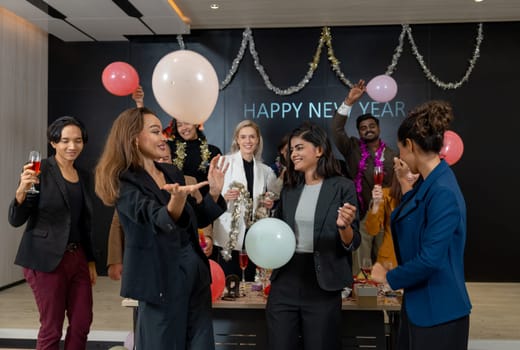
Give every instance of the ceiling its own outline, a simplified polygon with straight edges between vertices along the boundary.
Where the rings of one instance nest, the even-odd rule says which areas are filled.
[[[376,25],[399,24],[520,21],[520,0],[487,0],[477,3],[473,0],[273,0],[0,0],[0,6],[14,13],[64,41],[116,41],[127,40],[127,36],[142,35],[165,35],[188,34],[195,29],[268,28]],[[218,4],[220,9],[214,10],[210,8],[210,4]]]

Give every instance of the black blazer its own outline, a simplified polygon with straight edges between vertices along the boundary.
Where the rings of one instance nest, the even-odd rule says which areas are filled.
[[[357,206],[355,187],[351,180],[338,176],[323,180],[319,195],[314,220],[314,263],[317,280],[319,285],[323,290],[332,291],[337,291],[351,285],[353,280],[349,257],[350,252],[358,248],[361,242],[361,237],[359,231],[359,217],[356,212],[356,219],[352,224],[354,235],[351,245],[346,248],[341,239],[336,224],[338,208],[346,202]],[[277,217],[285,221],[294,231],[295,225],[295,213],[304,185],[302,184],[294,188],[284,187],[280,199],[279,207],[276,213]],[[273,271],[271,280],[275,280],[278,274],[284,267]]]
[[[27,222],[19,247],[15,261],[15,264],[32,269],[45,272],[50,272],[54,270],[61,260],[66,249],[70,233],[71,217],[68,194],[66,188],[66,183],[53,155],[47,159],[42,160],[41,167],[40,184],[36,186],[39,190],[40,194],[28,194],[25,200],[21,205],[17,204],[15,199],[10,203],[8,218],[10,225],[17,227]],[[92,230],[91,226],[92,206],[88,183],[88,175],[84,172],[78,171],[83,191],[84,207],[81,235],[82,239],[81,244],[88,261],[94,261],[94,257],[91,238]]]
[[[158,304],[175,302],[175,293],[182,289],[176,279],[181,274],[179,260],[180,250],[185,243],[183,237],[187,238],[197,253],[207,265],[209,270],[209,263],[199,244],[197,228],[214,220],[226,210],[225,200],[220,196],[217,204],[208,194],[201,203],[197,204],[189,197],[180,218],[176,223],[167,212],[166,206],[170,198],[170,194],[160,189],[148,173],[143,169],[130,169],[122,174],[119,198],[116,205],[121,225],[125,234],[125,245],[123,261],[124,266],[122,279],[121,296]],[[178,183],[184,186],[184,176],[175,166],[168,164],[154,163],[156,167],[164,173],[167,183]],[[209,285],[210,277],[208,273],[207,280]]]

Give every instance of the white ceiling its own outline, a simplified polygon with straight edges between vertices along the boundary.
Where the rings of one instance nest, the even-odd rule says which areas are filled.
[[[175,0],[183,18],[164,0],[0,0],[0,6],[31,22],[44,30],[65,41],[114,41],[127,40],[125,36],[138,35],[164,35],[187,34],[193,29],[258,28],[273,28],[339,26],[435,23],[481,22],[497,21],[520,21],[520,0],[487,0],[477,3],[472,0],[278,0]],[[115,3],[129,2],[140,12],[139,16],[129,16]],[[66,18],[55,18],[44,11],[47,5],[59,11]],[[221,7],[217,11],[209,8],[212,3],[218,3]]]

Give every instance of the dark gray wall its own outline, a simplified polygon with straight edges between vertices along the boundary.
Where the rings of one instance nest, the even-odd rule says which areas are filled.
[[[519,193],[515,178],[517,133],[520,123],[516,117],[518,93],[517,85],[520,80],[520,42],[518,38],[520,23],[485,23],[481,55],[468,83],[456,90],[443,90],[428,81],[410,50],[410,45],[405,40],[404,51],[393,76],[399,87],[398,96],[387,106],[374,104],[376,114],[381,114],[382,138],[395,149],[396,130],[407,110],[428,99],[446,99],[452,103],[456,114],[452,129],[464,139],[465,151],[461,160],[453,166],[466,199],[468,211],[468,235],[466,253],[467,278],[471,281],[520,281],[520,272],[515,266],[520,239],[514,214]],[[151,76],[156,63],[166,54],[179,48],[175,37],[148,38],[136,37],[129,42],[97,43],[67,43],[51,38],[49,49],[49,122],[62,115],[73,115],[84,121],[89,131],[90,141],[79,161],[85,167],[93,169],[101,151],[111,123],[123,109],[134,106],[130,97],[117,97],[109,94],[101,85],[101,73],[105,66],[114,61],[126,61],[138,70],[146,95],[144,103],[156,111],[165,124],[170,120],[155,101],[151,88]],[[205,126],[209,141],[225,152],[229,150],[233,129],[240,120],[253,117],[251,106],[291,103],[324,107],[326,102],[341,102],[348,91],[330,68],[325,49],[314,77],[302,92],[287,97],[277,96],[266,88],[247,50],[234,81],[220,95],[215,110]],[[340,59],[342,70],[350,80],[369,79],[384,72],[389,64],[401,30],[401,26],[380,26],[376,27],[332,27],[335,55]],[[253,31],[257,50],[263,65],[275,85],[282,87],[294,85],[302,78],[312,60],[322,28],[300,29],[266,29]],[[475,44],[476,24],[412,26],[415,40],[429,67],[443,81],[459,80],[466,69]],[[201,53],[213,63],[220,80],[224,79],[238,51],[242,37],[242,30],[215,30],[211,31],[196,31],[184,38],[186,48]],[[302,110],[297,118],[294,112],[281,117],[280,113],[267,117],[263,114],[256,120],[261,126],[266,145],[264,157],[268,164],[274,160],[275,148],[281,136],[310,116]],[[101,273],[105,273],[106,241],[112,210],[96,202],[95,241]],[[325,127],[330,123],[330,113],[322,113],[320,117],[313,116],[312,120]],[[367,95],[353,111],[354,116],[360,114],[371,101]],[[351,133],[356,133],[354,124],[351,120],[346,129]]]

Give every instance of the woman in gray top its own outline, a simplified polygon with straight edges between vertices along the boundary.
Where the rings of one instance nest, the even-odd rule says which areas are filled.
[[[273,271],[271,279],[272,284],[266,310],[267,316],[269,348],[275,350],[305,349],[309,350],[330,349],[340,349],[339,327],[341,319],[341,290],[346,286],[350,286],[353,280],[349,260],[350,253],[360,245],[359,222],[355,188],[353,182],[341,176],[325,132],[315,124],[306,123],[293,131],[289,139],[287,182],[282,192],[276,216],[288,223],[296,234],[296,253],[286,265]]]

